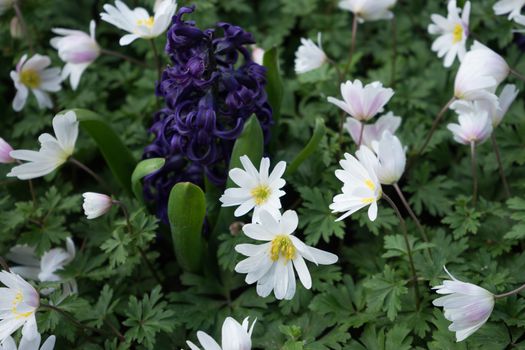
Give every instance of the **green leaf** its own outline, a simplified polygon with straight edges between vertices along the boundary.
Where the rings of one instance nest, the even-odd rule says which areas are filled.
[[[235,143],[232,153],[229,169],[241,168],[243,167],[239,157],[247,155],[257,169],[262,158],[264,149],[264,139],[262,129],[256,116],[252,116],[246,123],[242,133]],[[228,228],[234,217],[234,209],[230,207],[222,207],[214,230],[214,237],[217,237],[221,233],[227,232]],[[228,178],[226,188],[234,187],[235,185],[232,180]]]
[[[320,141],[324,136],[326,132],[326,129],[323,118],[317,118],[312,136],[310,140],[303,150],[298,154],[288,167],[285,174],[289,175],[293,174],[305,160],[309,157],[318,149]]]
[[[407,294],[408,290],[405,286],[406,283],[403,279],[396,275],[394,270],[387,265],[385,265],[384,273],[373,276],[370,280],[366,281],[364,285],[369,291],[367,298],[367,303],[371,311],[374,312],[381,310],[386,312],[388,317],[391,321],[395,320],[398,313],[401,309],[401,296]]]
[[[202,235],[202,229],[206,213],[206,202],[204,193],[199,187],[191,183],[178,183],[173,188],[170,194],[168,205],[168,213],[175,252],[177,259],[182,268],[188,271],[197,272],[201,270],[204,250],[204,241]]]
[[[266,91],[268,96],[268,100],[272,108],[272,116],[275,124],[274,131],[278,128],[281,107],[284,91],[279,64],[279,55],[277,47],[273,47],[272,49],[266,51],[263,58],[263,65],[266,67],[267,71],[266,75],[267,79]]]
[[[525,238],[525,200],[519,197],[515,197],[508,200],[507,203],[508,207],[512,210],[511,218],[517,222],[511,229],[511,230],[504,235],[504,238],[507,239],[521,240],[521,239]]]
[[[165,162],[165,158],[150,158],[152,159],[141,160],[136,166],[132,174],[131,180],[131,184],[133,193],[137,199],[141,201],[143,200],[143,196],[141,180],[146,176],[160,169],[164,166]]]
[[[80,109],[74,109],[81,128],[89,134],[93,138],[117,181],[128,193],[132,193],[131,184],[131,178],[136,162],[130,151],[124,144],[117,133],[113,129],[101,116],[91,111]]]

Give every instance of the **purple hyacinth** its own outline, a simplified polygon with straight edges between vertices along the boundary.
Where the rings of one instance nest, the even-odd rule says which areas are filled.
[[[218,186],[224,186],[227,176],[227,171],[234,142],[240,135],[247,120],[255,114],[260,123],[267,142],[272,121],[272,113],[265,90],[266,80],[266,72],[265,68],[253,62],[247,46],[255,43],[252,35],[241,28],[227,23],[218,23],[215,28],[204,30],[198,29],[193,21],[184,21],[182,17],[194,11],[194,7],[182,7],[173,19],[173,23],[167,34],[166,51],[172,63],[165,69],[156,90],[157,95],[164,98],[166,106],[154,116],[154,121],[150,131],[156,137],[150,146],[145,147],[144,158],[162,157],[166,159],[166,166],[145,178],[145,190],[146,198],[156,203],[158,215],[163,221],[167,222],[166,208],[171,188],[178,182],[187,181],[203,186],[205,176],[212,183]]]

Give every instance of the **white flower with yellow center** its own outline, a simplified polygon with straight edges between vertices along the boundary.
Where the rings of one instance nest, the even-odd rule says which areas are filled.
[[[311,261],[318,265],[327,265],[336,263],[338,259],[337,255],[308,246],[292,234],[298,226],[298,217],[296,211],[288,210],[282,215],[275,216],[264,210],[260,212],[260,222],[249,224],[243,226],[244,233],[249,237],[256,240],[267,241],[262,245],[246,244],[240,244],[235,247],[236,251],[249,257],[236,265],[235,272],[247,274],[245,281],[249,284],[257,283],[256,293],[262,297],[267,297],[273,290],[276,298],[280,300],[284,299],[289,300],[293,298],[296,290],[294,267],[304,288],[310,289],[312,285],[312,280],[304,259]]]
[[[22,335],[30,340],[35,339],[38,335],[35,313],[40,305],[40,298],[38,293],[33,287],[17,274],[9,272],[3,271],[0,274],[0,282],[7,287],[0,289],[0,341],[1,343],[17,330],[22,327]]]
[[[204,332],[200,331],[197,332],[197,337],[201,345],[204,350],[251,350],[251,337],[256,321],[253,322],[250,327],[248,318],[244,319],[241,326],[236,320],[231,317],[227,317],[222,326],[222,347],[212,338]],[[191,350],[200,350],[200,348],[190,341],[186,341]]]
[[[154,11],[154,16],[150,16],[146,9],[139,7],[132,10],[125,4],[121,1],[117,0],[114,6],[106,3],[103,7],[105,12],[101,13],[101,19],[121,29],[130,33],[123,36],[120,40],[120,45],[124,46],[128,45],[135,40],[140,38],[147,39],[152,39],[157,37],[166,31],[177,8],[177,4],[175,0],[164,0],[156,5]]]
[[[382,190],[381,185],[374,170],[374,166],[377,162],[377,159],[373,152],[366,146],[362,146],[356,153],[357,158],[345,152],[345,159],[340,161],[341,169],[336,170],[335,174],[337,178],[343,182],[342,193],[335,196],[329,208],[335,213],[345,212],[337,221],[342,220],[361,209],[369,205],[368,216],[371,221],[376,221],[378,209],[377,202],[382,197]]]
[[[23,56],[17,65],[15,71],[11,71],[10,76],[13,81],[17,91],[12,104],[14,110],[18,112],[24,108],[31,89],[37,100],[39,108],[52,108],[53,104],[48,92],[56,92],[61,90],[61,85],[62,80],[59,68],[48,68],[52,62],[49,57],[36,54],[28,59],[27,55]]]
[[[280,198],[286,193],[281,188],[285,186],[286,181],[281,178],[285,171],[286,167],[286,163],[282,161],[278,163],[269,175],[270,162],[269,158],[262,158],[258,172],[250,160],[246,155],[239,158],[245,170],[237,168],[230,170],[229,175],[232,181],[240,187],[238,188],[228,188],[220,198],[223,207],[239,206],[233,214],[237,217],[243,216],[253,209],[253,222],[258,221],[260,210],[265,210],[274,215],[278,216],[281,208]]]
[[[461,62],[466,53],[466,41],[469,35],[469,20],[471,4],[467,1],[462,11],[457,6],[456,0],[451,0],[448,4],[448,16],[445,18],[437,13],[431,16],[433,23],[428,26],[428,32],[433,35],[439,35],[432,45],[432,51],[435,51],[440,58],[444,57],[444,67],[450,67],[457,56]]]
[[[55,346],[56,338],[55,336],[49,336],[44,343],[40,348],[41,340],[41,335],[37,334],[32,340],[25,336],[22,337],[20,341],[19,347],[17,348],[16,344],[13,338],[9,337],[4,341],[0,345],[0,350],[53,350]]]
[[[53,127],[56,137],[46,133],[42,134],[38,139],[41,144],[40,151],[22,150],[16,150],[9,153],[11,157],[18,160],[27,161],[27,163],[22,164],[11,169],[11,172],[6,175],[9,177],[16,177],[22,180],[26,180],[44,176],[52,172],[66,162],[73,153],[78,135],[78,129],[79,125],[75,113],[71,111],[61,115],[55,116],[53,120]]]

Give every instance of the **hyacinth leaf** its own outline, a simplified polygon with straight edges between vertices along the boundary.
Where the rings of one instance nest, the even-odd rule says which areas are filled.
[[[146,176],[160,169],[164,166],[165,162],[165,158],[153,158],[149,159],[143,160],[136,165],[135,169],[132,174],[131,182],[133,193],[138,200],[143,201],[143,190],[141,180]]]
[[[93,138],[110,169],[117,181],[128,193],[132,194],[131,180],[132,174],[136,164],[136,161],[131,153],[111,126],[99,115],[91,111],[82,109],[74,109],[81,128]]]
[[[174,247],[175,254],[178,262],[183,269],[190,272],[198,272],[201,270],[205,243],[202,234],[202,230],[206,213],[206,202],[204,192],[197,186],[191,183],[185,182],[174,186],[170,194],[168,205],[168,215]]]
[[[295,158],[288,167],[286,171],[286,175],[290,175],[294,173],[307,158],[309,157],[317,150],[320,143],[326,132],[326,129],[324,121],[322,118],[317,118],[312,136],[307,145],[303,149]]]
[[[266,90],[268,97],[268,101],[272,107],[274,124],[274,133],[278,125],[280,117],[280,113],[284,91],[279,64],[279,56],[277,48],[275,47],[265,52],[263,59],[263,64],[267,70],[267,81]]]
[[[246,123],[242,133],[235,143],[232,153],[229,169],[239,168],[243,168],[239,157],[247,155],[253,164],[258,167],[262,158],[264,150],[264,138],[262,129],[258,120],[254,114]],[[228,228],[234,217],[234,208],[230,207],[222,207],[219,213],[218,219],[214,229],[215,237],[219,234],[225,232]],[[230,178],[228,179],[226,188],[234,187],[236,186]]]

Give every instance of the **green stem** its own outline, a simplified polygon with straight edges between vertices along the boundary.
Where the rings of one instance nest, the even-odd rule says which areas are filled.
[[[455,97],[452,97],[440,111],[434,120],[430,131],[423,145],[420,149],[416,156],[418,156],[422,154],[426,148],[429,143],[439,124],[446,112],[450,106],[456,99]]]
[[[407,211],[416,224],[425,242],[429,243],[429,239],[425,232],[425,231],[422,225],[410,206],[403,193],[401,189],[397,183],[394,183],[393,186],[397,193],[401,201],[405,207]]]
[[[476,145],[475,141],[471,141],[471,145],[470,143],[471,148],[472,170],[473,190],[472,189],[473,194],[472,203],[473,207],[476,207],[477,201],[478,188],[477,169]]]
[[[139,60],[124,54],[114,51],[106,49],[101,49],[101,53],[110,56],[116,57],[127,61],[136,65],[140,66],[144,68],[151,68],[150,66],[143,62]]]
[[[524,290],[525,290],[525,284],[513,290],[502,294],[493,295],[495,296],[493,297],[497,299],[507,297],[512,295],[517,294]]]
[[[163,68],[162,67],[162,63],[161,58],[157,49],[154,39],[151,39],[150,41],[155,58],[156,64],[157,65],[158,81],[160,83],[162,76],[162,72]]]
[[[498,164],[498,168],[500,177],[506,194],[507,198],[511,198],[511,194],[509,186],[504,172],[504,169],[498,145],[496,139],[495,132],[493,132],[491,136],[491,139],[493,148]]]
[[[349,54],[349,59],[344,71],[344,77],[348,73],[349,69],[352,64],[353,56],[355,50],[356,40],[357,31],[358,25],[357,17],[354,13],[353,18],[352,25],[351,44]]]
[[[19,0],[15,1],[14,0],[13,7],[14,9],[17,17],[19,21],[22,31],[27,41],[30,52],[32,54],[34,53],[34,49],[32,39],[29,33],[27,24],[26,23],[23,16],[21,9],[19,5]]]
[[[111,189],[111,188],[103,179],[87,166],[81,162],[72,157],[68,159],[70,160],[69,161],[76,166],[84,171],[96,180],[99,184],[105,188],[109,193],[114,194],[114,193]]]

